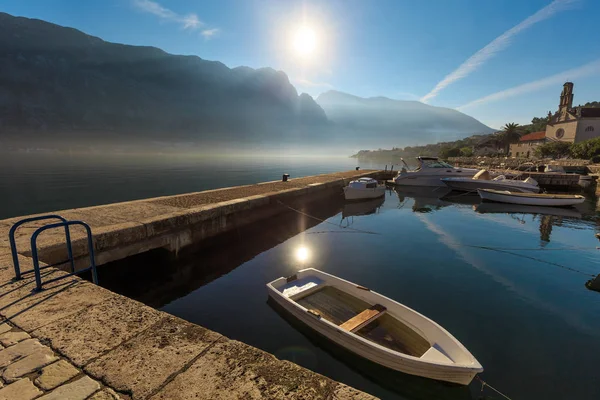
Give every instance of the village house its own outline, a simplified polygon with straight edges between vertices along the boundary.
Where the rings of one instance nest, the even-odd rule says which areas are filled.
[[[513,157],[524,157],[528,158],[534,156],[534,152],[536,147],[548,141],[545,131],[540,131],[527,134],[521,137],[518,142],[510,145],[509,155]]]
[[[474,145],[474,156],[487,156],[496,155],[504,151],[504,147],[498,137],[503,133],[500,131],[481,139],[477,144]]]

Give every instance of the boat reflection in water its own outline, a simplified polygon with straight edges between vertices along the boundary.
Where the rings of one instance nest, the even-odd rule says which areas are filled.
[[[266,303],[283,319],[304,336],[314,345],[318,347],[340,362],[371,381],[387,390],[398,394],[407,399],[416,400],[436,399],[443,400],[474,400],[468,386],[457,385],[406,374],[384,367],[359,356],[340,346],[313,330],[293,316],[275,301],[269,298]],[[352,386],[353,382],[344,382]]]
[[[521,205],[505,203],[495,203],[485,202],[475,206],[474,210],[479,213],[500,213],[523,214],[535,214],[548,215],[578,219],[582,219],[582,214],[577,210],[573,208],[565,208],[551,207],[535,206]]]
[[[385,200],[385,196],[374,199],[364,201],[356,202],[348,202],[344,204],[342,212],[342,219],[340,222],[340,226],[347,226],[352,225],[354,221],[353,216],[362,216],[374,214],[378,212],[380,207],[384,204]]]
[[[567,223],[573,225],[586,225],[590,223],[582,219],[583,215],[577,209],[571,208],[548,207],[521,205],[505,203],[493,203],[485,202],[472,207],[476,212],[482,214],[508,214],[522,224],[527,223],[526,215],[531,215],[531,222],[534,222],[539,215],[539,226],[541,245],[544,246],[550,242],[550,237],[552,232],[553,226],[561,226]]]
[[[474,196],[470,194],[462,194],[454,192],[449,188],[445,187],[432,188],[430,187],[395,187],[394,189],[397,194],[399,200],[399,204],[398,208],[404,208],[409,199],[413,199],[412,208],[414,212],[426,213],[439,210],[439,209],[453,205],[455,206],[479,204],[480,200],[478,196]]]

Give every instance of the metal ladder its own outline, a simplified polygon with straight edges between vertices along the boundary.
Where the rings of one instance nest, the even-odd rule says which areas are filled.
[[[15,280],[21,280],[23,274],[34,272],[36,283],[36,291],[44,290],[41,275],[41,270],[57,266],[69,262],[71,273],[43,282],[46,284],[75,275],[91,271],[93,283],[98,284],[97,274],[92,236],[91,228],[88,224],[82,221],[74,220],[68,220],[59,215],[53,214],[27,218],[18,221],[13,224],[9,232],[9,237],[15,273]],[[39,234],[49,229],[59,228],[64,226],[66,243],[68,255],[68,260],[63,261],[42,267],[40,267],[38,254],[37,241]],[[20,269],[15,234],[16,230],[22,225],[31,222],[50,219],[60,220],[58,222],[47,224],[35,230],[30,239],[31,247],[31,256],[33,260],[33,269],[22,271]],[[72,249],[72,245],[69,227],[77,224],[86,228],[88,249],[90,260],[90,267],[76,271]]]

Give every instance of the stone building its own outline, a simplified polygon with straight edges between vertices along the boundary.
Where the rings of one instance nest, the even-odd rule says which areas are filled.
[[[573,82],[566,82],[561,93],[558,111],[553,115],[549,112],[548,116],[549,120],[545,134],[547,139],[552,140],[557,140],[569,142],[579,142],[600,136],[600,108],[584,107],[577,107],[573,108]]]
[[[491,135],[486,136],[474,145],[474,156],[489,156],[496,155],[500,153],[504,152],[504,146],[499,138],[502,133],[503,132],[499,131]]]
[[[509,156],[514,157],[524,157],[528,158],[534,156],[534,152],[536,147],[548,141],[545,131],[540,131],[527,134],[521,137],[517,143],[510,144]]]

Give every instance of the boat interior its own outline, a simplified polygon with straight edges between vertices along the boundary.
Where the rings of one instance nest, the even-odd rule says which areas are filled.
[[[371,304],[324,282],[317,277],[308,277],[297,279],[290,277],[285,285],[279,289],[283,295],[295,301],[317,317],[322,318],[346,330],[388,349],[412,356],[433,361],[451,363],[453,362],[438,345],[432,344],[408,325],[388,313],[386,308],[379,304]]]

